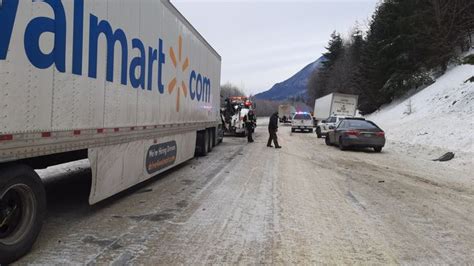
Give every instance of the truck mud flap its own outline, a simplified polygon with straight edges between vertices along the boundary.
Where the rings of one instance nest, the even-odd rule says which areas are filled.
[[[117,193],[127,189],[194,157],[196,138],[196,132],[190,132],[182,134],[153,139],[143,140],[121,144],[89,149],[88,156],[91,164],[92,174],[92,182],[89,202],[91,205],[103,200]]]

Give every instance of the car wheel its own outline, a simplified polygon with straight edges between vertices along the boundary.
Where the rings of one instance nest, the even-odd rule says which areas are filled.
[[[374,147],[374,151],[378,153],[380,153],[382,151],[382,147]]]
[[[329,135],[326,135],[325,140],[326,145],[331,146],[332,146],[332,143],[330,141]]]
[[[321,132],[321,130],[318,126],[316,129],[317,138],[321,138],[322,137]]]
[[[339,147],[341,151],[347,150],[347,148],[343,143],[342,137],[340,137],[339,140]]]
[[[309,129],[309,133],[313,133],[313,129]]]
[[[295,131],[295,129],[292,128],[291,131],[293,134]]]

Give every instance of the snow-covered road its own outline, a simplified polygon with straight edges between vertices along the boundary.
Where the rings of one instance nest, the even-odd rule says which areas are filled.
[[[327,263],[331,264],[380,263],[468,264],[474,261],[474,181],[471,170],[447,168],[442,163],[406,156],[389,147],[379,154],[368,151],[340,151],[336,148],[327,146],[313,134],[290,133],[289,127],[281,127],[279,134],[282,150],[266,148],[267,133],[265,124],[257,128],[256,143],[248,144],[244,138],[227,138],[206,157],[193,160],[141,186],[94,206],[87,206],[90,172],[85,161],[62,167],[66,174],[57,174],[58,168],[41,172],[48,184],[48,215],[42,232],[31,253],[18,263],[56,264],[60,263],[175,264],[289,264]]]

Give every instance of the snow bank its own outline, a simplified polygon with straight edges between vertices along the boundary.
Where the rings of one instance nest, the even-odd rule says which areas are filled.
[[[472,163],[474,150],[473,146],[474,124],[474,83],[465,81],[474,75],[474,65],[462,65],[453,68],[440,78],[432,85],[404,100],[392,103],[384,107],[379,111],[370,115],[366,118],[377,123],[386,133],[389,144],[397,143],[407,148],[414,147],[427,146],[436,150],[442,150],[465,153],[469,156],[468,160]],[[409,109],[411,104],[411,114]]]

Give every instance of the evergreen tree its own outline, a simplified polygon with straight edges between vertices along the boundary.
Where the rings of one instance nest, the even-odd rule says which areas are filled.
[[[337,59],[341,54],[343,50],[343,41],[340,35],[340,34],[335,31],[331,34],[331,38],[328,44],[328,47],[326,47],[327,52],[322,54],[326,59],[327,60],[323,62],[323,64],[325,70],[329,70],[334,64]]]
[[[409,90],[424,86],[432,82],[432,74],[441,74],[445,72],[449,64],[455,61],[460,52],[468,50],[472,45],[472,37],[474,30],[474,0],[383,0],[376,9],[372,17],[366,37],[357,28],[346,45],[340,35],[334,32],[331,36],[325,55],[327,60],[321,69],[311,76],[308,86],[308,91],[311,101],[328,93],[334,92],[359,93],[359,109],[364,113],[369,113],[376,110],[381,106],[404,94]]]

